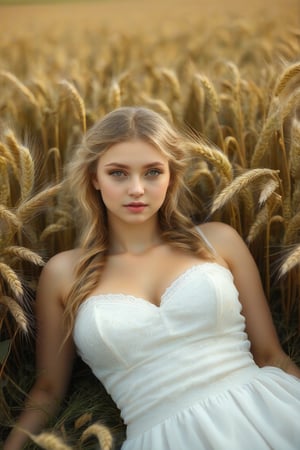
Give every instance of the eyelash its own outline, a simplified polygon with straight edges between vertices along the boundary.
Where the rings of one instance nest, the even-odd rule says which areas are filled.
[[[146,176],[148,176],[152,178],[154,178],[163,173],[162,172],[160,169],[152,168],[153,169],[149,169],[146,173]],[[127,176],[126,172],[122,170],[113,170],[109,172],[109,175],[119,178],[123,178],[123,176]]]

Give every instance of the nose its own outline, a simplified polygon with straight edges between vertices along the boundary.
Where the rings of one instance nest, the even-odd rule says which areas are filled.
[[[143,195],[144,193],[144,187],[141,179],[139,178],[141,177],[135,176],[137,177],[132,177],[132,178],[129,185],[128,192],[129,195],[135,197],[139,197]]]

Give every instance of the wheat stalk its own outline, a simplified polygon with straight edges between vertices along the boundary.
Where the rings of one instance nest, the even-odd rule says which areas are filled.
[[[299,264],[300,264],[300,245],[297,245],[290,253],[288,256],[282,264],[279,271],[279,277],[283,276],[287,273],[293,268]]]
[[[17,167],[16,163],[13,157],[11,152],[8,150],[4,144],[0,142],[0,154],[5,158],[12,168],[14,174],[17,179],[19,176],[19,171]]]
[[[10,226],[17,229],[21,227],[22,223],[18,217],[4,205],[1,205],[0,203],[0,218],[1,220],[5,220]]]
[[[42,448],[46,450],[72,450],[72,448],[62,441],[62,439],[55,435],[55,434],[47,432],[40,433],[39,435],[34,435],[26,430],[22,430],[33,442]]]
[[[86,114],[84,102],[82,98],[73,84],[66,80],[62,80],[58,83],[71,95],[71,98],[75,106],[79,116],[82,128],[83,133],[87,132],[86,131]]]
[[[270,113],[266,121],[260,134],[251,159],[251,167],[254,168],[258,166],[267,151],[271,152],[272,149],[271,142],[275,135],[275,132],[279,129],[281,122],[280,108],[279,99],[275,98],[273,101],[272,108],[270,109]]]
[[[37,101],[32,93],[16,76],[11,73],[7,71],[0,71],[0,76],[8,80],[16,87],[18,91],[22,93],[22,94],[29,102],[33,106],[37,109],[37,112],[39,110]]]
[[[300,232],[300,211],[292,217],[288,222],[286,230],[283,241],[284,245],[290,245],[294,243],[296,239]]]
[[[259,206],[262,206],[275,191],[279,186],[279,180],[277,179],[270,179],[265,185],[260,193],[259,199],[258,202]]]
[[[115,79],[111,84],[108,94],[108,97],[109,105],[111,109],[115,109],[121,106],[121,89],[119,84]]]
[[[278,171],[270,169],[253,169],[235,178],[232,182],[223,189],[214,200],[210,213],[213,214],[216,210],[221,208],[236,195],[243,189],[247,187],[255,181],[256,182],[262,178],[266,177],[270,177],[273,179],[278,179]]]
[[[15,256],[21,259],[32,263],[39,266],[43,266],[44,262],[42,258],[36,253],[29,249],[21,246],[7,246],[3,251],[2,255]]]
[[[40,192],[30,199],[20,204],[17,210],[17,216],[22,222],[26,222],[30,220],[36,213],[40,212],[40,207],[45,207],[47,203],[51,199],[58,193],[62,186],[62,183],[59,183]]]
[[[7,162],[5,158],[1,156],[0,157],[0,204],[2,204],[6,205],[9,203],[10,193],[10,186],[8,176],[7,166]]]
[[[76,420],[74,424],[74,427],[76,430],[80,428],[92,419],[92,414],[90,413],[85,413],[82,415],[77,419]]]
[[[11,155],[14,161],[14,167],[18,169],[15,172],[16,176],[19,177],[21,172],[21,161],[20,148],[16,138],[13,133],[12,130],[7,130],[4,135],[6,140],[7,145],[11,153]]]
[[[300,122],[296,119],[294,118],[292,122],[291,129],[291,137],[290,158],[290,162],[289,166],[291,175],[296,179],[299,178],[300,170]]]
[[[21,165],[21,201],[28,197],[31,193],[33,188],[34,182],[34,163],[32,157],[28,148],[22,146],[20,147]]]
[[[294,90],[285,103],[283,103],[282,110],[282,120],[286,119],[288,115],[293,113],[295,109],[299,106],[300,100],[300,88],[296,88],[298,89]]]
[[[197,154],[204,158],[206,161],[210,163],[218,169],[225,178],[227,183],[231,181],[233,176],[232,173],[232,167],[230,162],[223,152],[214,148],[210,147],[203,142],[199,143],[193,143],[189,144],[192,151]]]
[[[23,310],[16,302],[15,300],[8,296],[0,296],[0,303],[6,306],[9,310],[17,323],[22,330],[23,332],[27,333],[28,329],[28,322]]]
[[[53,223],[49,225],[43,230],[43,231],[40,236],[40,240],[43,241],[45,241],[51,234],[56,233],[65,229],[66,229],[66,227],[65,223]]]
[[[23,289],[22,284],[16,272],[3,262],[0,262],[0,274],[2,277],[6,282],[17,299],[20,299],[23,295]]]
[[[101,450],[110,450],[112,449],[113,441],[112,435],[109,429],[104,425],[97,423],[95,423],[88,427],[82,434],[81,439],[82,441],[86,440],[89,436],[95,435],[97,438],[101,448]]]
[[[161,68],[160,70],[159,68],[159,72],[164,79],[166,79],[170,86],[174,97],[174,99],[179,99],[181,90],[179,81],[176,74],[174,70],[169,69],[165,68]]]
[[[145,94],[141,94],[141,97],[148,107],[152,108],[158,112],[159,113],[163,115],[172,123],[173,121],[173,117],[172,113],[170,109],[164,101],[160,99],[155,99],[151,98]]]
[[[291,66],[287,67],[279,78],[275,87],[274,92],[274,96],[278,96],[280,95],[282,91],[293,77],[300,74],[300,64],[298,61],[297,63],[291,65]]]
[[[194,77],[195,81],[201,83],[207,95],[207,99],[210,106],[214,112],[218,113],[220,110],[220,101],[217,93],[213,85],[210,81],[208,77],[199,74],[195,74]]]

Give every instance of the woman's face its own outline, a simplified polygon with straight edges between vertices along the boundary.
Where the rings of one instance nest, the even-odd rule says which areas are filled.
[[[126,223],[143,223],[156,216],[165,199],[170,180],[170,175],[169,166],[167,158],[163,155],[152,145],[142,140],[136,139],[115,144],[106,151],[99,159],[97,165],[95,174],[92,181],[95,189],[100,190],[103,201],[106,207],[109,221],[114,220],[120,220]]]

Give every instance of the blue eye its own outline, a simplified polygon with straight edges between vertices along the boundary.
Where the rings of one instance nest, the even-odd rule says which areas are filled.
[[[153,169],[148,170],[146,174],[146,175],[151,177],[155,177],[161,174],[162,173],[161,170],[153,168]]]
[[[126,173],[124,171],[120,170],[116,170],[112,171],[108,174],[115,177],[121,177],[126,176]]]

